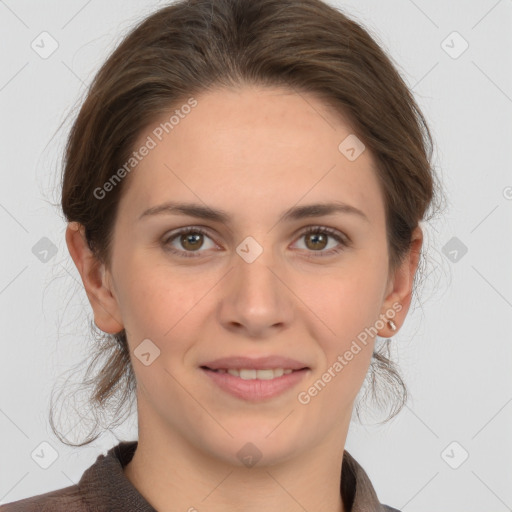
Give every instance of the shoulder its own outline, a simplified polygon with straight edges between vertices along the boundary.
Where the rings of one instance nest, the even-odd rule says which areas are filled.
[[[343,501],[347,504],[347,508],[353,512],[361,512],[369,510],[373,510],[381,512],[401,512],[401,511],[388,505],[381,503],[367,473],[352,455],[345,449],[343,459],[342,471],[341,490]]]
[[[77,485],[72,486],[12,502],[0,506],[0,512],[85,512],[89,510],[85,503]]]
[[[156,512],[124,475],[123,468],[132,458],[137,446],[137,441],[123,442],[109,449],[106,455],[100,454],[92,465],[86,469],[78,483],[74,485],[23,499],[0,506],[0,512],[87,512],[103,510],[136,510],[147,512]]]

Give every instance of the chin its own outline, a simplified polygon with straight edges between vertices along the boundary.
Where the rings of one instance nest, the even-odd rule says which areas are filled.
[[[211,437],[204,441],[210,445],[209,451],[218,458],[231,465],[251,467],[255,465],[259,467],[274,465],[287,460],[296,455],[300,446],[304,446],[304,439],[295,439],[283,425],[279,425],[283,418],[270,421],[254,421],[250,424],[237,427],[233,426],[227,429],[233,437],[221,434],[217,444],[213,446]]]

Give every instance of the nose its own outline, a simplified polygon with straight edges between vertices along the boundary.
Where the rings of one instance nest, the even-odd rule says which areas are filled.
[[[287,285],[284,270],[274,264],[271,251],[263,251],[254,261],[248,262],[237,254],[233,259],[234,268],[227,275],[222,287],[223,292],[218,311],[220,322],[226,329],[251,338],[266,338],[289,326],[293,317],[293,294]]]

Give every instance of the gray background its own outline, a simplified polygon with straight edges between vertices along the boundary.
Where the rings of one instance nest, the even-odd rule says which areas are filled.
[[[512,403],[510,323],[512,316],[512,152],[512,0],[453,1],[399,0],[331,2],[364,24],[389,53],[413,91],[430,124],[436,143],[435,163],[450,202],[443,218],[424,226],[429,261],[427,282],[399,334],[393,338],[394,353],[411,393],[410,401],[397,418],[381,427],[352,423],[346,447],[368,472],[381,501],[408,512],[512,510]],[[96,458],[121,439],[136,439],[135,418],[87,447],[73,449],[62,445],[52,434],[47,419],[50,392],[72,366],[86,357],[90,308],[64,241],[65,225],[58,211],[60,165],[66,132],[88,84],[105,58],[134,23],[165,3],[152,1],[0,1],[1,64],[0,71],[0,138],[2,146],[0,200],[1,257],[0,274],[0,308],[2,324],[0,427],[0,504],[71,485]],[[30,45],[41,40],[44,30],[60,45],[49,58],[42,58]],[[59,456],[46,470],[31,457],[32,452],[53,453],[43,442],[49,443]]]

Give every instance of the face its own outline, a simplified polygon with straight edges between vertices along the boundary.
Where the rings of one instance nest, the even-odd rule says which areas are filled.
[[[387,335],[393,334],[378,317],[391,309],[395,323],[399,322],[392,305],[402,299],[402,316],[407,309],[414,264],[400,281],[388,272],[384,201],[376,176],[375,163],[368,149],[352,160],[338,146],[353,131],[315,96],[278,89],[247,87],[236,90],[219,90],[196,97],[197,105],[159,141],[152,131],[173,114],[164,115],[140,135],[138,148],[151,136],[156,144],[128,176],[114,228],[111,265],[104,276],[112,298],[100,307],[92,300],[97,325],[108,332],[110,327],[101,310],[109,309],[126,330],[138,386],[139,426],[168,435],[228,463],[239,463],[237,453],[248,441],[257,446],[265,460],[275,462],[339,438],[349,422],[354,401],[370,364],[374,341],[373,327]],[[272,396],[270,381],[251,381],[247,394],[226,391],[221,382],[250,381],[202,368],[216,359],[230,357],[260,358],[278,356],[294,359],[305,370],[282,376],[289,386]],[[350,208],[321,211],[304,207],[326,203],[345,204]],[[171,209],[168,202],[201,208]],[[266,367],[288,366],[284,363]]]

